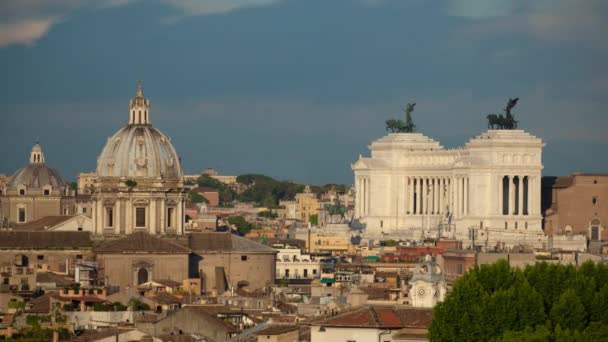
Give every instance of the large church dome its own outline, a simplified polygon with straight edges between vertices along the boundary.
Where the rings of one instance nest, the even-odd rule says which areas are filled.
[[[43,151],[40,145],[37,142],[32,149],[29,163],[20,169],[11,176],[8,182],[8,188],[16,188],[20,186],[24,186],[28,188],[41,188],[46,186],[50,186],[54,188],[59,188],[64,187],[66,183],[56,170],[46,165]]]
[[[182,177],[182,172],[179,157],[170,140],[162,133],[150,125],[149,116],[150,102],[144,98],[141,84],[139,84],[136,97],[130,101],[130,115],[129,124],[110,137],[98,158],[97,165],[97,176],[101,178],[108,177],[117,177],[129,179],[147,178],[152,179],[178,179]]]

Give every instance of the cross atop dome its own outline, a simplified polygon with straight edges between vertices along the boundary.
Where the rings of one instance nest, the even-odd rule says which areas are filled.
[[[45,163],[44,153],[43,152],[38,140],[37,140],[31,151],[30,158],[30,163],[37,164],[41,164]]]
[[[129,125],[150,125],[149,117],[149,113],[150,103],[143,95],[143,90],[141,85],[141,81],[138,81],[136,95],[130,102],[130,116]]]

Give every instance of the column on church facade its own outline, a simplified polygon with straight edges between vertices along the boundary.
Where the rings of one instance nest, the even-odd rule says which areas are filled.
[[[156,216],[157,212],[156,207],[156,200],[155,198],[151,198],[150,202],[149,213],[149,233],[152,234],[156,234]]]
[[[184,203],[180,198],[177,202],[177,209],[176,207],[177,212],[176,214],[177,230],[178,234],[183,234],[184,230],[184,212],[183,214],[184,207]]]
[[[509,192],[509,201],[508,214],[510,215],[514,215],[515,211],[514,212],[515,207],[514,202],[515,204],[514,192],[515,194],[514,187],[514,177],[511,175],[508,176]]]
[[[126,234],[130,234],[132,230],[133,226],[132,213],[132,206],[133,208],[132,202],[132,198],[128,198],[125,202],[125,207],[126,215],[125,230],[124,230]]]
[[[167,213],[166,200],[167,199],[164,198],[160,199],[160,230],[161,234],[165,234],[166,233],[167,221],[166,215]]]
[[[115,207],[116,208],[115,213],[114,228],[115,234],[120,234],[121,224],[121,201],[120,197],[117,197]]]
[[[97,217],[95,224],[95,234],[101,234],[103,231],[103,212],[102,199],[98,197],[95,210],[96,219]]]

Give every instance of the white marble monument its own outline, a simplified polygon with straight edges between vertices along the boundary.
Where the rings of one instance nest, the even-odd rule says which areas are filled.
[[[365,226],[365,236],[372,238],[394,237],[416,239],[440,236],[464,241],[466,246],[471,244],[474,237],[476,246],[486,247],[524,245],[539,247],[546,242],[541,226],[542,220],[540,202],[543,140],[521,130],[490,130],[470,140],[463,148],[445,149],[440,143],[419,133],[391,133],[375,141],[369,146],[371,157],[360,157],[352,166],[355,176],[356,199],[355,217],[360,225]]]

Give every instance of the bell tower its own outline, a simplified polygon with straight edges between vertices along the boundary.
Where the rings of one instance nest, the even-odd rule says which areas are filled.
[[[150,125],[149,117],[149,113],[150,103],[143,95],[143,90],[141,85],[141,81],[138,81],[136,96],[130,101],[130,116],[129,125]]]

